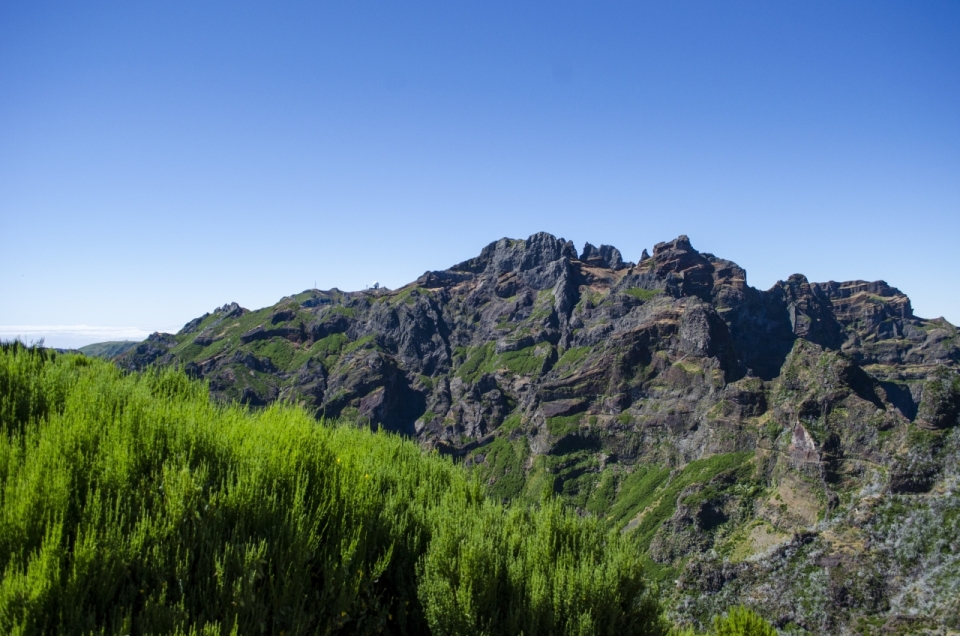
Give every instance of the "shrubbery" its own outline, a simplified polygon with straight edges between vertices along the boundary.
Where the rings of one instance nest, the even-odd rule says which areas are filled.
[[[404,634],[665,634],[656,600],[642,578],[638,548],[622,538],[548,500],[533,509],[503,506],[487,499],[479,485],[448,461],[396,436],[318,423],[296,407],[277,406],[258,412],[210,403],[206,386],[172,370],[126,375],[107,363],[76,356],[59,356],[13,344],[0,350],[0,629],[3,633]]]
[[[712,630],[707,632],[703,636],[777,636],[776,630],[758,614],[742,606],[730,608],[726,615],[714,617]],[[692,630],[673,632],[672,636],[697,636],[698,633]]]
[[[741,606],[730,609],[725,617],[714,617],[714,631],[717,636],[776,636],[776,630],[760,616],[748,609]]]

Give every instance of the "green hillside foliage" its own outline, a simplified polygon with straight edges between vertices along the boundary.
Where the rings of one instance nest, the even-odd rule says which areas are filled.
[[[440,518],[441,526],[426,554],[420,588],[421,598],[428,599],[425,610],[434,633],[464,635],[493,634],[653,634],[663,629],[655,599],[647,595],[639,553],[629,545],[606,533],[595,518],[582,519],[552,499],[536,510],[515,507],[506,510],[489,500],[469,515],[446,515]]]
[[[139,341],[110,341],[87,345],[78,349],[82,354],[92,357],[98,357],[108,359],[115,357],[137,346]]]
[[[777,630],[760,616],[751,610],[741,606],[732,607],[725,615],[714,617],[712,630],[702,633],[702,636],[777,636]],[[671,632],[671,636],[700,636],[701,633],[690,629]]]
[[[754,454],[747,452],[715,455],[705,459],[693,461],[686,465],[680,473],[660,490],[651,492],[649,486],[660,481],[664,477],[663,473],[649,473],[649,481],[644,474],[637,485],[638,499],[644,503],[633,506],[633,510],[641,510],[645,512],[635,530],[637,541],[645,548],[649,547],[651,540],[662,523],[671,517],[676,509],[677,500],[684,488],[696,482],[704,483],[725,471],[737,469]],[[651,508],[647,508],[655,493],[658,500]],[[619,510],[615,507],[614,514]]]
[[[732,608],[725,616],[717,616],[714,620],[714,631],[717,636],[776,636],[776,630],[761,617],[749,609],[740,606]]]
[[[0,352],[0,630],[10,634],[378,634],[665,634],[657,600],[642,578],[641,556],[634,544],[548,499],[533,508],[507,507],[487,498],[479,483],[450,462],[394,435],[317,422],[300,409],[279,404],[259,412],[211,403],[206,386],[170,369],[127,375],[106,362],[6,344]]]
[[[622,290],[622,292],[637,299],[644,301],[650,301],[658,295],[662,293],[662,290],[652,290],[640,288],[629,288]]]

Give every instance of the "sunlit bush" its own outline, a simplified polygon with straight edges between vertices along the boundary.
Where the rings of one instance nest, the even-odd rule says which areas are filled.
[[[395,436],[316,422],[295,406],[275,406],[259,412],[211,403],[205,386],[171,370],[125,375],[108,363],[5,344],[0,353],[0,627],[2,633],[407,634],[659,634],[665,632],[657,602],[645,585],[636,548],[550,501],[528,510],[493,503],[455,464]]]

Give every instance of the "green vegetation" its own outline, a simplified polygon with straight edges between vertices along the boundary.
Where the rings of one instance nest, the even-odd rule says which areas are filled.
[[[456,375],[470,382],[475,382],[484,371],[493,357],[495,349],[495,343],[489,342],[479,347],[473,348],[466,352],[465,361],[458,370]]]
[[[671,365],[675,368],[682,369],[684,373],[691,375],[697,375],[703,373],[703,368],[699,365],[695,363],[687,361],[678,361]]]
[[[555,295],[551,289],[548,289],[539,291],[532,311],[528,319],[531,323],[541,323],[550,317],[554,310]]]
[[[269,359],[273,365],[282,370],[291,370],[292,364],[296,355],[297,351],[291,342],[282,338],[271,338],[267,340],[257,341],[250,344],[250,348],[257,356]]]
[[[590,308],[595,307],[603,302],[605,298],[605,293],[589,288],[582,291],[581,296],[575,308],[575,312],[581,312],[586,308]]]
[[[352,634],[664,634],[657,601],[643,579],[640,554],[633,542],[607,532],[599,520],[580,517],[549,498],[534,507],[505,506],[486,498],[480,484],[450,462],[393,435],[319,423],[295,407],[279,405],[256,411],[211,403],[205,386],[173,370],[126,375],[108,363],[79,356],[59,356],[13,344],[0,349],[0,631],[5,633]],[[504,446],[500,465],[517,465]]]
[[[356,313],[356,308],[338,305],[330,307],[323,315],[324,316],[341,315],[350,318],[355,317]]]
[[[514,373],[521,375],[527,375],[539,373],[543,367],[544,363],[544,348],[532,346],[515,351],[505,352],[500,356],[500,363]]]
[[[539,509],[514,507],[506,511],[494,503],[485,503],[472,516],[445,516],[425,558],[419,595],[436,600],[424,609],[434,633],[463,635],[484,634],[665,634],[665,625],[657,615],[657,607],[640,576],[641,562],[626,542],[605,534],[597,519],[578,517],[555,502],[546,502]],[[525,599],[522,604],[510,601],[517,598]]]
[[[604,470],[599,475],[599,480],[594,489],[590,495],[586,504],[586,509],[590,512],[602,518],[606,515],[613,505],[616,498],[617,475],[613,470]]]
[[[292,355],[284,368],[290,372],[300,368],[311,358],[320,360],[326,369],[330,369],[335,365],[340,355],[349,342],[348,338],[345,334],[337,333],[316,341],[308,346],[302,346],[295,348],[290,344]],[[269,342],[282,339],[272,338]],[[274,358],[273,363],[281,366]]]
[[[241,345],[239,337],[259,326],[269,329],[273,326],[269,320],[270,316],[279,307],[273,307],[248,312],[240,316],[223,321],[213,326],[214,322],[222,319],[215,313],[207,317],[189,334],[175,336],[179,343],[171,349],[180,364],[221,355]],[[211,327],[214,334],[214,341],[205,346],[195,343],[196,336]],[[299,306],[293,302],[283,307],[294,314],[293,322],[311,317],[308,315],[301,315]]]
[[[315,342],[311,348],[311,352],[315,355],[326,359],[338,357],[349,341],[346,335],[341,333],[333,334]]]
[[[923,420],[938,428],[945,428],[960,424],[960,374],[950,371],[946,366],[939,366],[931,379],[925,384],[918,415]]]
[[[717,636],[777,636],[777,632],[770,624],[757,614],[747,608],[740,606],[730,609],[726,616],[718,616],[714,618],[714,631]]]
[[[582,415],[576,414],[575,415],[551,417],[546,419],[547,430],[552,434],[559,437],[579,430],[579,426],[582,419]]]
[[[669,468],[664,468],[641,466],[623,480],[615,503],[609,510],[609,518],[615,525],[622,525],[638,512],[645,510],[654,501],[657,489],[669,476],[670,472]]]
[[[137,346],[140,341],[110,341],[87,345],[78,349],[82,353],[87,356],[109,359],[119,355]]]
[[[376,341],[376,336],[371,334],[360,338],[348,344],[343,348],[342,353],[346,354],[363,349],[377,349],[379,348]]]
[[[716,455],[691,462],[661,487],[658,492],[641,494],[641,500],[653,502],[641,507],[639,504],[635,509],[644,511],[634,531],[638,542],[642,548],[647,549],[655,534],[663,522],[670,518],[676,509],[677,500],[682,490],[693,483],[705,484],[718,475],[727,471],[740,468],[754,453],[742,452]]]
[[[508,433],[512,432],[520,427],[522,423],[522,419],[520,413],[515,412],[506,418],[502,423],[499,428],[502,433]]]
[[[492,443],[482,449],[486,459],[479,467],[478,475],[483,482],[488,484],[487,492],[497,500],[507,499],[514,500],[522,493],[526,480],[523,464],[530,452],[525,439],[512,442],[505,437],[496,437]]]
[[[560,455],[545,455],[537,458],[537,464],[545,469],[547,473],[553,476],[553,492],[562,495],[562,500],[571,505],[580,508],[585,507],[597,483],[597,472],[599,468],[599,464],[594,454],[585,450],[580,450]]]
[[[408,305],[414,305],[421,296],[429,297],[433,294],[426,288],[413,286],[402,290],[392,295],[385,296],[384,300],[390,304],[395,305],[402,303]]]
[[[590,347],[572,347],[563,352],[557,362],[557,367],[575,366],[594,348]]]
[[[707,632],[704,636],[777,636],[777,631],[766,621],[756,613],[742,606],[732,607],[724,616],[714,616],[713,629]],[[697,632],[688,630],[675,632],[675,636],[697,636]]]
[[[642,301],[650,301],[658,295],[662,293],[662,290],[652,290],[641,288],[628,288],[622,290],[620,292]]]
[[[544,345],[536,345],[513,351],[508,351],[498,355],[495,350],[495,343],[489,342],[479,347],[473,348],[466,351],[459,350],[454,354],[466,359],[457,371],[456,375],[469,382],[476,382],[483,373],[491,373],[504,368],[518,375],[538,374],[542,369],[547,357],[552,355],[552,347]]]

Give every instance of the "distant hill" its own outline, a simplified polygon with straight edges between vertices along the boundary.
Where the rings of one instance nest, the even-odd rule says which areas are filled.
[[[116,357],[128,351],[140,343],[137,341],[110,341],[108,342],[95,343],[79,348],[78,351],[89,357],[95,357],[109,359]]]
[[[535,503],[546,489],[638,541],[680,618],[701,622],[732,604],[744,602],[792,633],[846,633],[882,627],[888,633],[916,633],[925,629],[960,629],[960,388],[958,328],[943,320],[917,318],[906,294],[882,281],[812,282],[797,273],[765,291],[752,288],[738,264],[694,249],[685,235],[657,245],[632,264],[615,247],[587,245],[579,254],[572,243],[541,232],[526,240],[502,239],[485,247],[478,256],[443,271],[431,271],[398,290],[305,291],[253,312],[232,303],[191,321],[177,334],[154,334],[116,359],[126,369],[174,364],[207,381],[215,397],[259,407],[281,400],[301,403],[318,415],[344,416],[406,435],[473,468],[497,498]]]

